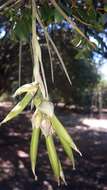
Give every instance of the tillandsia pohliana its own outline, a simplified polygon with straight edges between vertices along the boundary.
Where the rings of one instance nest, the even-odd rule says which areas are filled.
[[[58,182],[59,185],[60,183],[60,179],[66,184],[67,184],[65,179],[64,174],[62,167],[61,162],[58,156],[54,142],[54,137],[57,135],[61,143],[66,154],[71,161],[74,170],[75,168],[75,162],[73,154],[73,150],[77,152],[81,155],[80,151],[78,149],[70,136],[67,131],[56,116],[54,112],[54,106],[52,102],[51,102],[49,98],[47,85],[42,60],[42,56],[40,44],[39,44],[36,31],[36,21],[42,23],[39,19],[36,4],[34,0],[32,0],[32,48],[34,65],[33,74],[34,82],[27,84],[24,85],[18,88],[13,96],[14,97],[25,94],[21,101],[11,110],[1,123],[1,125],[5,123],[19,115],[26,107],[31,102],[35,110],[31,120],[32,126],[32,131],[30,149],[30,154],[31,166],[33,174],[34,174],[35,180],[37,180],[36,171],[35,173],[37,160],[40,134],[41,134],[45,137],[46,145],[47,150],[51,166],[53,170],[55,176]],[[68,73],[64,66],[65,72],[66,73],[67,73],[67,78],[69,79]],[[48,37],[47,33],[45,32],[47,37]]]
[[[54,137],[57,135],[60,141],[67,156],[68,156],[72,163],[73,169],[75,169],[75,163],[73,153],[73,149],[81,155],[80,151],[77,148],[75,144],[65,128],[63,126],[56,116],[54,112],[54,108],[53,103],[48,100],[42,98],[38,98],[38,91],[40,91],[40,89],[39,85],[33,82],[33,83],[26,85],[24,85],[17,90],[14,95],[15,96],[24,93],[26,93],[24,97],[9,113],[1,123],[2,124],[7,122],[15,117],[20,114],[27,105],[32,101],[32,102],[35,107],[35,111],[32,117],[32,134],[30,148],[30,153],[31,165],[32,171],[35,177],[35,180],[37,180],[37,177],[35,173],[37,159],[38,151],[38,147],[40,135],[41,132],[44,136],[46,141],[46,145],[49,158],[54,174],[58,182],[59,185],[60,183],[60,179],[62,179],[65,184],[67,184],[65,180],[65,179],[61,163],[57,154],[57,153],[54,142]]]

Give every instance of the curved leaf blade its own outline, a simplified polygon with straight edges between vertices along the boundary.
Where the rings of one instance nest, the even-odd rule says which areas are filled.
[[[73,149],[79,153],[81,155],[80,151],[78,149],[70,136],[67,131],[63,126],[60,121],[59,121],[55,115],[51,118],[52,125],[55,131],[59,137],[60,138],[61,136],[64,140],[65,138],[65,140],[72,148]]]
[[[32,95],[28,93],[27,93],[21,101],[12,109],[0,124],[1,126],[4,122],[5,123],[14,118],[22,112],[27,105],[28,105],[32,98]]]

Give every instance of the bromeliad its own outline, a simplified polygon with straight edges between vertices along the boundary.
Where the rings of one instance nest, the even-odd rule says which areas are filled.
[[[63,69],[69,82],[71,83],[68,73],[61,57],[54,43],[48,34],[47,31],[43,25],[42,21],[38,12],[36,4],[34,0],[32,0],[32,51],[34,64],[33,75],[34,82],[30,83],[31,84],[26,84],[17,89],[13,97],[19,96],[24,94],[24,96],[20,102],[14,107],[4,119],[1,123],[1,125],[21,114],[28,104],[31,103],[35,111],[32,117],[32,132],[30,148],[30,153],[31,165],[32,171],[35,177],[35,181],[37,179],[36,172],[35,174],[38,153],[39,143],[40,134],[43,134],[44,138],[45,138],[47,150],[50,162],[51,165],[55,176],[58,182],[59,185],[60,183],[60,179],[62,179],[65,184],[67,184],[66,183],[61,163],[57,153],[56,148],[54,142],[54,137],[57,135],[61,143],[66,154],[71,161],[72,163],[73,169],[75,169],[75,163],[74,159],[73,152],[74,151],[78,152],[81,155],[80,151],[78,149],[70,136],[67,131],[61,123],[56,116],[54,112],[54,106],[52,102],[50,102],[46,80],[42,60],[42,54],[40,45],[38,41],[36,30],[36,21],[39,21],[38,22],[44,30],[45,35],[46,39],[50,42],[56,53],[61,63]],[[53,4],[56,8],[56,4],[55,1],[52,1]],[[61,11],[57,6],[57,8],[61,13]]]

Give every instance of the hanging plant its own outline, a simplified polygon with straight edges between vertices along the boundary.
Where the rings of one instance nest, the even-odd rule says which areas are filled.
[[[59,159],[54,142],[54,137],[58,136],[61,144],[66,154],[71,161],[74,170],[75,168],[75,162],[73,152],[74,151],[78,152],[81,155],[80,151],[78,149],[70,136],[67,131],[57,117],[54,112],[54,106],[49,97],[47,84],[45,76],[45,73],[42,60],[42,54],[40,45],[38,40],[37,31],[37,23],[39,23],[44,32],[50,57],[51,65],[52,80],[54,81],[53,66],[52,66],[50,46],[51,45],[57,56],[63,69],[66,76],[70,84],[72,85],[71,81],[64,63],[55,44],[47,31],[47,27],[45,27],[44,22],[48,22],[47,19],[49,13],[50,16],[50,11],[51,9],[54,10],[55,15],[51,14],[49,21],[55,18],[56,21],[63,19],[67,20],[69,24],[71,24],[72,28],[78,33],[76,40],[71,42],[76,46],[81,45],[83,38],[85,42],[88,42],[90,47],[94,48],[96,46],[92,43],[91,43],[85,35],[77,26],[71,19],[56,2],[55,0],[51,0],[50,2],[52,6],[50,9],[47,3],[48,11],[47,15],[44,16],[45,13],[42,10],[42,14],[40,14],[39,10],[34,0],[32,0],[32,17],[31,15],[32,21],[32,35],[31,44],[33,60],[34,64],[33,73],[33,82],[29,84],[26,84],[18,88],[13,96],[14,97],[19,96],[24,94],[24,97],[19,102],[9,113],[4,119],[1,123],[1,125],[9,121],[17,116],[22,113],[22,112],[30,102],[34,108],[34,113],[31,120],[32,126],[32,132],[30,148],[30,155],[32,172],[37,180],[36,171],[36,167],[38,152],[38,148],[41,133],[44,137],[46,142],[46,146],[50,162],[55,176],[60,185],[60,178],[66,185],[66,182],[63,171],[60,159]],[[24,17],[20,16],[20,20],[16,21],[15,19],[14,31],[14,35],[21,41],[25,41],[28,37],[28,33],[30,31],[30,24],[27,23],[29,19],[25,11]],[[26,29],[27,24],[28,32],[24,30],[23,25]],[[24,19],[27,22],[23,22],[23,17]],[[8,4],[4,4],[4,6]],[[30,15],[30,10],[29,13]]]

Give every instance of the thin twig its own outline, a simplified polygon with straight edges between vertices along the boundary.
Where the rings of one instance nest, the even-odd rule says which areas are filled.
[[[53,67],[52,58],[51,51],[48,38],[47,39],[47,35],[45,35],[46,40],[48,49],[49,57],[50,57],[51,71],[52,82],[54,83],[54,72]]]
[[[72,7],[76,7],[77,2],[75,1],[77,0],[71,0],[72,6]]]
[[[19,44],[19,88],[21,85],[21,73],[22,59],[22,41],[20,41]]]
[[[57,55],[62,66],[65,73],[70,84],[71,86],[72,84],[71,80],[69,76],[66,68],[63,60],[62,57],[61,57],[59,52],[55,44],[49,34],[48,36],[49,40],[51,43]]]
[[[38,13],[37,15],[37,19],[40,25],[44,30],[45,34],[49,40],[52,45],[53,48],[56,53],[59,60],[62,66],[66,76],[70,84],[72,85],[72,83],[66,68],[63,60],[62,57],[61,57],[59,52],[55,44],[50,36],[44,26],[40,18],[39,17]]]
[[[15,0],[9,0],[6,2],[1,6],[0,7],[0,11],[4,9],[6,7],[13,3],[15,3]]]
[[[92,27],[92,24],[87,23],[82,20],[78,17],[76,15],[72,14],[73,17],[78,21],[84,25]]]
[[[89,44],[94,48],[95,48],[94,44],[89,41],[89,40],[85,35],[77,26],[71,19],[71,17],[70,19],[67,15],[60,7],[56,2],[55,0],[51,0],[51,1],[53,5],[64,18],[70,23],[73,28],[74,29],[87,41],[88,41]]]
[[[8,11],[10,9],[15,8],[16,9],[17,4],[22,2],[20,1],[22,0],[18,0],[12,4],[8,5],[10,6],[6,6],[2,9],[0,6],[0,14],[3,14],[4,16],[4,11]],[[20,6],[19,5],[19,7],[20,7]],[[17,8],[18,8],[18,7],[17,6]]]

